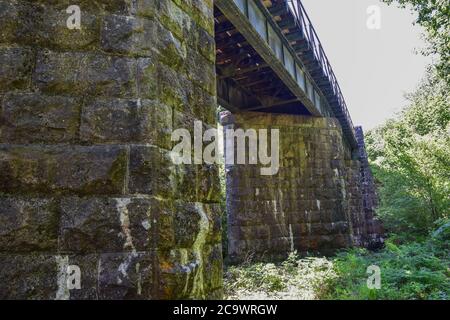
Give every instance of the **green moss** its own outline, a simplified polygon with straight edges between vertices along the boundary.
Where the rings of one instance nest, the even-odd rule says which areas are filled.
[[[199,231],[197,235],[196,239],[192,247],[192,251],[197,263],[198,267],[195,272],[191,294],[191,297],[196,298],[205,298],[205,294],[204,283],[205,282],[204,273],[204,247],[206,243],[207,234],[208,234],[210,227],[209,219],[207,214],[204,209],[202,204],[198,203],[196,205],[197,211],[200,215],[199,226]]]
[[[114,189],[118,189],[126,187],[125,186],[125,180],[127,172],[127,166],[128,156],[126,152],[122,152],[118,158],[114,161],[109,172],[108,173],[112,184]]]
[[[169,106],[173,107],[181,111],[182,111],[184,106],[183,102],[178,96],[176,92],[170,88],[166,87],[162,90],[160,97],[160,101],[164,103]]]
[[[162,15],[160,18],[160,20],[163,26],[169,30],[180,40],[182,40],[184,37],[183,30],[180,26],[179,24],[178,24],[168,16],[166,15]]]
[[[174,3],[189,15],[192,19],[194,21],[204,29],[211,35],[214,36],[214,21],[213,17],[207,17],[196,7],[191,5],[187,2],[184,0],[173,0]],[[212,8],[212,3],[210,2],[206,4],[210,8]]]
[[[161,53],[159,56],[159,60],[166,65],[177,71],[181,71],[184,64],[184,58],[180,54],[184,54],[173,45],[169,45],[161,51]],[[185,50],[184,45],[182,45],[181,50]]]

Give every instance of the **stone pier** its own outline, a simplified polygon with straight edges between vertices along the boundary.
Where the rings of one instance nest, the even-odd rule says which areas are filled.
[[[368,233],[363,203],[362,182],[360,172],[360,163],[358,159],[352,160],[352,154],[343,137],[341,128],[337,119],[329,118],[248,112],[231,114],[222,119],[225,128],[244,129],[278,129],[280,140],[280,167],[278,173],[272,176],[263,176],[260,171],[261,165],[227,165],[227,197],[229,252],[231,261],[239,262],[252,257],[257,260],[270,261],[284,258],[292,251],[296,250],[300,253],[312,252],[331,253],[340,248],[365,245]]]
[[[192,128],[196,119],[215,126],[216,97],[213,1],[126,0],[52,1],[0,0],[0,299],[156,299],[221,297],[222,265],[220,210],[217,204],[220,194],[217,166],[199,165],[173,166],[170,156],[172,128]],[[81,13],[81,29],[69,29],[66,22],[72,14],[65,11],[71,5],[78,5]],[[80,269],[81,288],[72,288],[72,270]]]

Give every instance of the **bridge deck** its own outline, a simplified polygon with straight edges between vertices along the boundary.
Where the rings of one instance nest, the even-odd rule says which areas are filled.
[[[216,0],[217,7],[215,11],[217,56],[218,84],[220,102],[231,108],[280,113],[307,114],[318,116],[332,116],[338,119],[342,127],[346,139],[353,148],[357,147],[354,128],[342,93],[332,68],[309,18],[304,8],[299,0],[267,0],[263,1],[233,0]]]

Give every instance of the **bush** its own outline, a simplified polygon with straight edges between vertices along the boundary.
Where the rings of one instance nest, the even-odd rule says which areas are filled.
[[[328,282],[328,291],[321,297],[329,299],[430,299],[447,300],[450,296],[450,268],[450,246],[448,240],[444,240],[439,236],[448,233],[441,231],[438,236],[433,235],[423,242],[414,242],[397,246],[392,240],[386,242],[386,247],[382,251],[375,253],[365,250],[357,249],[341,252],[334,261],[334,266],[337,277]],[[381,289],[368,289],[366,283],[368,275],[366,271],[369,265],[378,265],[381,270]],[[448,226],[441,229],[447,230]]]
[[[226,298],[231,299],[315,299],[320,295],[324,288],[324,283],[336,276],[333,270],[333,264],[325,258],[312,257],[300,259],[296,252],[292,252],[284,262],[276,264],[270,263],[249,263],[238,266],[231,266],[226,270],[224,284]]]
[[[377,211],[378,215],[383,221],[385,226],[389,231],[403,236],[409,235],[410,240],[414,240],[417,236],[426,236],[440,219],[448,219],[450,215],[450,110],[447,105],[450,98],[448,85],[431,72],[415,93],[409,96],[411,104],[403,110],[397,119],[389,121],[384,125],[367,133],[367,149],[374,175],[379,187],[380,205]]]

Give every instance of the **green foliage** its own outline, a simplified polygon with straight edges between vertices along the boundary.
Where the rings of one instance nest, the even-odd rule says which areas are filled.
[[[405,122],[413,131],[422,136],[446,130],[450,119],[450,110],[449,106],[450,100],[449,91],[450,87],[448,83],[446,83],[436,74],[430,71],[428,71],[424,80],[414,92],[406,96],[410,102],[410,107],[403,112]]]
[[[278,264],[268,263],[247,263],[243,265],[229,267],[226,271],[226,275],[224,283],[226,298],[231,299],[307,299],[372,300],[378,299],[389,300],[399,299],[404,300],[417,299],[448,300],[450,296],[450,220],[442,220],[436,230],[422,241],[417,241],[400,244],[404,237],[395,235],[391,236],[386,242],[385,248],[377,252],[372,252],[365,249],[358,248],[342,251],[333,258],[308,257],[300,259],[294,251],[284,262]],[[374,265],[380,267],[381,285],[380,289],[369,289],[367,282],[369,275],[367,268]]]
[[[354,249],[342,252],[332,259],[310,257],[301,259],[294,252],[281,264],[250,263],[227,268],[224,282],[226,295],[230,299],[254,298],[291,299],[450,299],[450,108],[450,7],[447,0],[381,0],[387,3],[397,3],[403,7],[410,7],[418,14],[416,23],[424,27],[429,45],[424,54],[434,54],[438,59],[433,68],[429,69],[426,77],[414,93],[407,96],[410,102],[409,106],[402,111],[398,118],[387,121],[384,125],[366,134],[366,147],[378,188],[380,199],[378,214],[391,236],[385,243],[385,248],[378,252],[373,252],[363,249]],[[367,266],[378,265],[381,271],[381,289],[369,289],[367,285]]]
[[[450,83],[450,6],[448,0],[381,0],[384,2],[390,4],[395,3],[399,4],[402,8],[410,7],[417,15],[416,23],[423,27],[426,32],[426,37],[429,43],[429,47],[424,52],[424,54],[434,54],[440,58],[435,66],[441,78],[448,84]]]
[[[438,58],[434,68],[429,69],[425,79],[414,93],[407,96],[410,102],[409,106],[402,111],[398,118],[389,120],[382,126],[366,134],[366,146],[373,173],[377,183],[380,200],[380,205],[377,211],[388,231],[392,233],[383,250],[374,253],[366,250],[356,249],[340,253],[334,261],[334,268],[338,276],[330,280],[327,286],[328,290],[323,297],[334,299],[448,299],[450,295],[450,250],[449,245],[450,241],[450,123],[450,71],[449,67],[450,47],[450,7],[447,0],[381,0],[387,3],[397,3],[402,7],[411,7],[418,15],[416,23],[425,28],[429,47],[425,54],[435,54]],[[366,269],[371,265],[378,265],[381,270],[381,289],[368,289]]]
[[[227,271],[227,284],[229,285],[228,289],[231,290],[240,288],[257,289],[267,291],[275,291],[284,289],[285,285],[282,277],[281,270],[278,270],[274,264],[270,263],[266,264],[262,263],[257,263],[246,266],[240,267],[231,266]]]
[[[361,249],[354,249],[340,253],[334,261],[334,267],[338,276],[330,280],[327,285],[328,291],[321,297],[329,299],[421,299],[446,300],[450,298],[450,271],[449,267],[450,261],[450,248],[449,241],[430,236],[425,242],[414,242],[402,245],[396,245],[391,241],[387,241],[386,248],[379,252],[374,253]],[[376,265],[380,267],[381,273],[381,289],[368,289],[367,284],[367,277],[366,270],[369,265]]]
[[[272,263],[248,263],[238,266],[231,266],[226,270],[224,284],[226,299],[317,299],[325,288],[324,283],[331,280],[336,276],[333,270],[333,266],[331,262],[324,258],[312,257],[300,259],[296,252],[292,252],[284,262],[276,264]]]
[[[443,241],[449,243],[450,243],[450,221],[443,220],[438,222],[438,227],[432,234],[432,238],[436,241]]]
[[[449,106],[450,96],[447,85],[437,75],[430,73],[414,94],[409,95],[411,104],[403,110],[397,120],[390,120],[384,125],[368,133],[366,142],[368,154],[376,180],[379,184],[379,193],[381,201],[378,213],[388,230],[395,233],[403,233],[408,232],[413,239],[418,235],[425,236],[434,226],[435,221],[449,217],[450,199],[450,110]]]

